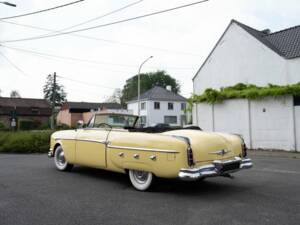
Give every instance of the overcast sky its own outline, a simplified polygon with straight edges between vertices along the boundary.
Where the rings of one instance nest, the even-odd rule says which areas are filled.
[[[75,61],[0,47],[0,53],[4,54],[19,70],[14,67],[0,54],[0,88],[3,96],[9,96],[10,90],[18,90],[22,97],[43,98],[42,89],[48,74],[55,72],[61,76],[86,83],[76,82],[59,77],[59,82],[65,86],[68,100],[73,101],[89,101],[96,102],[103,101],[112,93],[114,88],[122,88],[126,80],[137,73],[140,63],[146,58],[153,54],[154,58],[147,62],[141,72],[149,72],[159,70],[164,70],[179,81],[181,85],[181,94],[187,98],[192,92],[192,78],[207,56],[229,23],[232,18],[258,29],[270,28],[272,32],[300,24],[300,4],[298,0],[210,0],[209,2],[155,16],[129,22],[82,32],[77,34],[93,37],[94,39],[68,35],[29,41],[2,43],[4,41],[42,35],[50,32],[10,24],[0,20],[0,44],[10,47],[39,52],[58,56],[82,59],[84,61]],[[6,20],[4,21],[34,26],[54,30],[60,30],[107,13],[139,0],[86,0],[74,5],[40,14]],[[197,0],[143,0],[137,4],[120,12],[72,29],[88,27],[136,16],[192,2]],[[15,8],[0,4],[0,18],[31,12],[52,7],[74,1],[70,0],[9,0],[17,4],[17,8]]]

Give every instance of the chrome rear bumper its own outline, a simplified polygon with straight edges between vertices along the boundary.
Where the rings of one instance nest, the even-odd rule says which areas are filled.
[[[252,160],[248,158],[243,159],[239,157],[235,157],[233,160],[229,160],[225,161],[217,160],[214,161],[210,164],[202,166],[197,168],[185,169],[181,169],[178,175],[179,178],[183,180],[195,180],[206,177],[219,176],[236,172],[242,169],[250,169],[253,165]]]

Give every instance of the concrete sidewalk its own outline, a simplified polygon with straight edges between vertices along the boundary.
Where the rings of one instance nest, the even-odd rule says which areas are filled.
[[[248,152],[249,157],[254,156],[274,157],[287,158],[289,158],[300,159],[300,152],[289,151],[277,150],[265,150],[259,149],[261,150],[253,149],[249,149]]]

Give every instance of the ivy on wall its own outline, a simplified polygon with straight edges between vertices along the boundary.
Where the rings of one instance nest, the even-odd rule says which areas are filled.
[[[210,88],[206,89],[203,94],[199,95],[194,95],[189,99],[189,103],[195,103],[206,102],[210,104],[219,103],[227,99],[235,99],[239,98],[246,99],[260,99],[266,97],[274,97],[274,98],[285,95],[289,95],[300,96],[300,82],[295,84],[282,86],[270,84],[265,87],[261,87],[251,84],[247,84],[239,83],[233,86],[226,87],[219,90],[214,89]]]

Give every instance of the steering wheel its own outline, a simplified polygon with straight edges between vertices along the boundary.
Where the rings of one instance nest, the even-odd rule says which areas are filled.
[[[101,124],[96,124],[95,127],[98,128],[109,128],[110,131],[112,128],[112,126],[106,123],[99,123]]]

